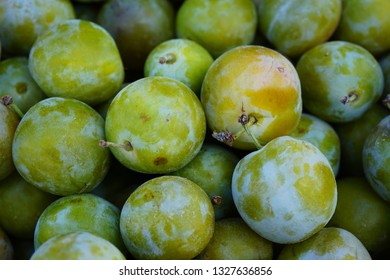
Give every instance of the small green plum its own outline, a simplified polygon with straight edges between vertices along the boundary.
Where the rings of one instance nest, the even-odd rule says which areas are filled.
[[[107,240],[103,238],[88,232],[79,231],[77,232],[66,233],[59,235],[57,235],[49,239],[36,250],[31,257],[31,260],[124,260],[126,259],[119,249]]]
[[[193,159],[200,150],[204,140],[206,131],[206,122],[204,110],[196,94],[187,86],[183,83],[168,77],[155,76],[142,78],[131,83],[119,92],[110,104],[106,117],[105,129],[107,141],[102,141],[102,146],[108,146],[115,157],[128,168],[141,173],[150,173],[159,174],[172,172],[183,167]]]
[[[117,47],[114,40],[108,32],[104,28],[97,24],[89,21],[77,19],[64,21],[52,26],[37,37],[30,51],[28,64],[30,72],[33,78],[46,95],[50,97],[55,97],[74,98],[84,102],[90,105],[95,105],[105,101],[116,94],[120,88],[124,80],[124,67]]]
[[[308,112],[320,118],[325,121],[337,123],[353,121],[359,118],[374,104],[379,100],[382,94],[384,86],[384,79],[382,70],[379,63],[371,53],[359,45],[343,41],[329,41],[311,48],[302,55],[297,63],[296,68],[301,81],[302,89],[302,96],[304,107]]]
[[[12,146],[12,157],[16,168],[25,180],[42,190],[58,195],[67,195],[86,192],[90,191],[102,181],[107,173],[110,165],[110,151],[99,147],[99,141],[105,137],[104,128],[104,120],[96,111],[86,104],[75,99],[52,97],[43,100],[34,105],[24,116],[16,129]]]
[[[93,194],[75,194],[59,198],[53,202],[43,211],[36,224],[34,235],[34,243],[35,249],[39,248],[45,242],[52,237],[66,233],[81,231],[86,231],[101,237],[109,241],[125,254],[127,252],[122,239],[119,226],[120,209],[108,201]]]
[[[214,234],[207,246],[197,258],[197,259],[210,260],[272,260],[273,256],[273,244],[270,240],[265,239],[252,230],[241,218],[237,217],[216,220]]]
[[[327,225],[340,228],[347,230],[356,236],[361,241],[372,256],[378,257],[387,253],[390,249],[390,204],[386,203],[372,188],[364,176],[358,177],[343,177],[337,180],[338,198],[336,209],[334,214]]]
[[[310,114],[303,113],[297,128],[289,135],[297,139],[305,140],[313,144],[320,149],[327,158],[331,164],[334,175],[337,176],[339,169],[340,164],[340,160],[341,146],[339,137],[334,128],[328,123]]]
[[[28,67],[28,59],[25,57],[11,57],[0,62],[0,96],[8,95],[12,97],[14,102],[23,113],[26,113],[29,108],[33,105],[47,97],[31,76]]]
[[[179,8],[176,15],[176,33],[178,37],[192,40],[200,44],[215,58],[219,56],[226,51],[238,46],[247,45],[251,44],[254,39],[257,27],[257,15],[256,8],[252,0],[216,0],[212,1],[204,0],[186,0]]]
[[[384,75],[384,85],[383,96],[382,94],[383,101],[388,108],[390,108],[390,53],[380,58],[379,61],[381,67]]]
[[[390,202],[390,115],[387,115],[371,130],[364,143],[362,157],[364,174],[370,184],[373,188],[385,201]]]
[[[155,47],[149,54],[145,62],[144,71],[145,76],[166,76],[181,81],[189,87],[199,96],[202,83],[205,75],[208,69],[214,60],[213,58],[207,50],[197,43],[191,40],[178,38],[165,41]]]
[[[284,244],[301,242],[313,235],[323,228],[331,218],[335,210],[337,201],[337,190],[336,181],[330,163],[323,153],[315,146],[307,141],[293,138],[289,136],[281,136],[272,140],[259,150],[250,153],[243,157],[237,165],[234,171],[232,181],[232,193],[235,204],[240,215],[250,228],[263,237],[273,242]]]
[[[235,213],[235,208],[231,192],[231,180],[234,169],[239,160],[239,157],[231,151],[224,147],[214,144],[204,143],[200,151],[193,160],[182,168],[170,174],[189,179],[197,184],[209,195],[214,207],[215,217],[217,220],[223,218],[231,216]]]
[[[364,143],[369,133],[382,119],[388,115],[388,110],[380,104],[376,103],[371,107],[359,118],[353,121],[333,124],[334,127],[339,137],[341,148],[340,169],[343,173],[339,175],[350,176],[361,176],[363,172],[362,152]]]
[[[29,53],[34,42],[39,35],[53,25],[63,21],[76,18],[73,6],[71,0],[32,0],[28,1],[22,0],[2,0],[0,3],[0,38],[2,42],[3,51],[13,56],[28,56]]]
[[[259,28],[266,37],[274,46],[276,50],[289,57],[295,58],[300,56],[309,49],[330,39],[337,27],[341,16],[342,5],[340,0],[330,0],[326,1],[320,0],[275,0],[273,1],[258,1],[258,16]]]
[[[357,237],[348,231],[341,228],[328,227],[321,230],[313,236],[306,240],[299,243],[286,245],[279,254],[278,259],[281,260],[372,260],[371,256],[365,247]]]
[[[49,204],[56,200],[59,197],[41,190],[32,185],[26,181],[15,171],[4,180],[0,182],[0,226],[9,233],[13,237],[29,239],[33,239],[36,224],[41,214]]]
[[[190,180],[181,177],[164,175],[150,180],[144,183],[133,192],[123,206],[120,219],[120,226],[122,237],[129,252],[137,259],[193,259],[206,247],[213,235],[215,223],[214,216],[214,211],[210,199],[203,189]]]
[[[13,246],[8,236],[0,226],[0,260],[12,260],[14,257],[14,251]]]
[[[214,61],[205,76],[202,87],[200,98],[205,111],[208,127],[212,131],[216,139],[220,140],[237,149],[246,150],[253,150],[257,149],[256,140],[261,145],[265,144],[276,137],[288,135],[297,127],[302,113],[301,87],[299,77],[293,64],[285,57],[275,50],[257,45],[250,46],[240,46],[225,52]],[[245,124],[250,133],[242,133],[247,131],[243,129],[244,118]]]
[[[390,2],[387,0],[342,0],[342,12],[340,21],[334,35],[334,39],[351,42],[360,45],[376,56],[384,53],[390,49],[390,28],[390,19],[389,15],[390,7]]]

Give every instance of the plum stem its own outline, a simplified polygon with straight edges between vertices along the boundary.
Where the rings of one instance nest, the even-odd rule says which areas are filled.
[[[162,64],[171,64],[175,62],[176,61],[176,57],[175,54],[171,53],[169,53],[159,58],[159,63]]]
[[[213,205],[220,205],[222,202],[222,197],[218,195],[214,195],[211,197],[211,201]]]
[[[340,102],[344,105],[345,105],[354,101],[358,98],[358,93],[355,91],[351,91],[351,92],[347,94],[349,95],[343,96],[344,97],[340,98]]]
[[[20,119],[23,118],[24,114],[23,113],[19,108],[13,101],[13,98],[10,96],[9,96],[5,95],[7,96],[2,96],[1,101],[1,103],[8,107],[9,107],[18,115]]]
[[[100,146],[104,148],[111,147],[121,148],[127,151],[131,151],[133,150],[133,146],[131,145],[130,141],[124,141],[124,143],[122,144],[111,142],[104,140],[100,140],[99,143]]]

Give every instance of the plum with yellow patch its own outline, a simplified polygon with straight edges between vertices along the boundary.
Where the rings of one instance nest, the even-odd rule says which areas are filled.
[[[88,232],[79,231],[57,235],[49,239],[37,249],[35,251],[31,257],[31,260],[124,260],[126,259],[119,249],[107,240],[103,238]]]
[[[379,63],[371,53],[359,45],[343,41],[329,41],[322,44],[318,45],[304,53],[300,58],[297,64],[296,68],[301,80],[302,90],[302,97],[304,106],[307,111],[323,120],[336,123],[353,121],[359,118],[374,104],[378,101],[382,94],[384,86],[384,79],[382,70]]]
[[[110,164],[110,152],[99,146],[99,140],[105,137],[104,128],[104,120],[98,113],[85,103],[74,99],[56,97],[52,97],[43,100],[34,105],[24,116],[20,122],[15,132],[12,148],[13,161],[17,170],[26,181],[42,190],[58,195],[66,195],[87,192],[96,187],[104,178],[108,171]]]
[[[79,231],[86,231],[101,237],[109,241],[119,249],[123,253],[127,253],[121,236],[119,228],[120,209],[108,201],[100,197],[93,194],[76,194],[59,198],[48,206],[42,213],[37,222],[34,234],[34,243],[35,249],[39,248],[42,244],[52,237],[67,233]]]
[[[303,242],[287,245],[283,248],[278,257],[279,260],[370,260],[372,259],[370,254],[358,238],[350,232],[342,228],[328,227],[321,230],[313,236]]]
[[[273,256],[273,243],[270,241],[262,237],[251,229],[240,217],[230,217],[216,221],[214,233],[212,238],[207,246],[197,258],[197,259],[210,260],[272,260]]]
[[[64,21],[52,26],[47,30],[38,36],[31,49],[29,56],[29,69],[33,78],[43,91],[50,97],[55,97],[74,98],[84,102],[90,105],[95,105],[111,98],[118,92],[124,80],[124,67],[117,47],[114,40],[106,30],[97,24],[83,20],[76,19]]]
[[[192,90],[183,83],[168,77],[155,76],[140,79],[128,85],[118,93],[111,103],[107,112],[105,128],[107,140],[104,145],[109,146],[115,157],[128,168],[141,173],[154,173],[158,174],[172,172],[183,167],[193,159],[200,150],[204,140],[206,131],[206,123],[204,111],[198,98]]]
[[[200,91],[203,79],[208,69],[214,60],[208,51],[203,47],[194,41],[186,39],[180,39],[178,38],[165,41],[158,45],[149,53],[144,66],[144,72],[146,77],[153,76],[164,76],[173,78],[184,83],[198,95],[200,95]]]
[[[123,239],[130,253],[137,259],[191,259],[198,255],[206,246],[209,242],[214,232],[214,213],[212,205],[208,196],[198,185],[188,179],[176,176],[162,176],[149,180],[136,189],[130,196],[125,203],[122,209],[120,220],[120,227]]]
[[[370,184],[373,188],[385,201],[390,202],[390,126],[390,115],[387,115],[371,130],[366,139],[363,146],[362,158],[364,174]]]
[[[72,2],[69,0],[32,0],[28,1],[22,0],[2,0],[0,3],[0,38],[2,42],[2,46],[4,53],[8,53],[12,56],[28,56],[29,53],[34,42],[39,35],[53,25],[63,21],[76,18]]]
[[[252,229],[263,237],[271,241],[284,244],[300,242],[312,236],[327,224],[335,210],[337,198],[336,180],[329,162],[323,153],[315,146],[309,142],[293,138],[289,136],[282,136],[271,141],[261,149],[250,153],[241,159],[234,171],[232,181],[232,191],[234,202],[241,217]]]
[[[263,145],[274,138],[291,133],[298,125],[302,111],[301,89],[299,77],[293,65],[281,54],[269,48],[258,46],[240,46],[226,52],[214,61],[207,72],[203,82],[201,93],[201,99],[206,115],[209,128],[218,133],[226,131],[235,135],[242,130],[242,126],[238,121],[238,117],[245,111],[249,118],[255,119],[254,124],[249,128],[254,137]],[[251,137],[247,134],[243,134],[234,140],[232,146],[239,149],[252,150],[256,148]]]
[[[341,0],[330,0],[326,1],[320,0],[275,0],[273,1],[259,1],[258,6],[258,17],[259,27],[262,32],[278,51],[289,57],[298,57],[311,48],[328,40],[337,28],[341,15],[342,6],[341,5]]]

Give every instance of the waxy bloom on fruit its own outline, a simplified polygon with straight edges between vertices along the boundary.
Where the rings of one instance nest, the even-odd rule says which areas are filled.
[[[319,149],[309,142],[293,138],[289,136],[282,136],[272,140],[261,149],[248,154],[240,160],[234,171],[232,181],[232,192],[234,201],[238,211],[245,222],[256,232],[268,240],[282,244],[295,243],[305,240],[323,228],[331,218],[335,210],[337,199],[336,181],[329,161]]]
[[[15,167],[25,180],[40,189],[56,195],[67,195],[91,191],[103,180],[108,171],[110,163],[110,155],[109,151],[100,147],[99,142],[104,136],[104,120],[98,113],[85,103],[74,99],[56,97],[52,97],[43,100],[31,107],[21,120],[15,132],[12,148],[12,154]]]
[[[277,137],[290,134],[298,125],[302,111],[301,89],[298,75],[293,65],[281,54],[271,49],[260,46],[240,46],[224,53],[211,65],[204,79],[201,92],[201,99],[206,115],[209,128],[218,136],[225,134],[232,136],[232,146],[239,149],[254,150],[256,146],[250,134],[262,145]],[[246,116],[246,123],[250,133],[242,133],[245,119],[238,120],[240,116]]]
[[[201,148],[205,137],[206,129],[205,115],[199,99],[191,89],[183,83],[168,77],[155,76],[140,79],[128,85],[116,95],[109,107],[106,118],[106,133],[107,141],[102,141],[102,146],[108,146],[118,161],[130,169],[144,173],[168,173],[183,167],[195,157]]]

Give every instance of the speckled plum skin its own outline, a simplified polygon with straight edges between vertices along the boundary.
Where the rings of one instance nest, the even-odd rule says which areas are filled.
[[[108,171],[110,164],[110,151],[99,146],[99,141],[105,137],[104,128],[104,120],[96,111],[86,104],[78,100],[58,97],[52,97],[43,100],[36,104],[25,114],[15,132],[12,149],[13,160],[16,168],[25,180],[42,190],[58,195],[66,195],[87,192],[96,187],[104,178]]]
[[[176,16],[176,33],[179,38],[184,38],[192,40],[198,43],[208,50],[211,55],[216,58],[226,51],[238,46],[251,44],[255,36],[257,25],[257,16],[255,4],[250,0],[217,0],[213,1],[195,0],[187,0],[180,6]]]
[[[295,243],[305,240],[317,232],[326,225],[334,213],[337,201],[337,195],[336,180],[328,160],[319,149],[309,142],[293,138],[289,136],[282,136],[272,140],[260,150],[252,152],[241,159],[234,171],[232,181],[232,192],[234,201],[238,211],[245,222],[256,232],[268,240],[282,244]]]
[[[78,19],[68,20],[52,26],[47,30],[38,36],[31,49],[29,56],[29,69],[32,76],[42,90],[50,97],[57,97],[74,98],[84,102],[90,105],[95,105],[111,98],[118,92],[124,80],[124,67],[118,50],[114,40],[108,32],[100,26],[92,22]]]
[[[328,41],[313,48],[303,54],[298,61],[296,68],[301,80],[302,90],[302,97],[304,106],[307,111],[323,120],[336,123],[353,121],[359,118],[374,104],[378,101],[382,94],[384,86],[384,79],[382,70],[379,63],[372,54],[360,46],[352,43],[341,41]],[[349,98],[348,102],[345,98]]]
[[[29,1],[21,0],[2,0],[0,3],[0,39],[2,42],[3,51],[14,56],[28,56],[31,48],[34,42],[39,35],[51,26],[65,20],[74,19],[75,15],[74,9],[70,0],[33,0]]]
[[[363,148],[363,153],[362,157],[364,174],[370,184],[374,189],[385,201],[390,202],[390,126],[390,115],[388,115],[379,122],[370,132],[365,141]]]
[[[132,193],[123,206],[120,219],[120,228],[124,242],[130,253],[137,259],[191,259],[198,255],[206,246],[209,242],[213,234],[215,224],[213,207],[207,194],[196,184],[188,179],[176,176],[161,176],[145,182]]]
[[[36,250],[31,257],[31,260],[125,260],[125,257],[118,248],[104,238],[98,236],[88,232],[78,231],[79,232],[74,232],[57,235],[51,238]]]
[[[206,131],[206,123],[204,111],[198,98],[192,90],[183,83],[168,77],[155,76],[140,79],[130,84],[118,93],[111,103],[107,112],[105,128],[107,141],[121,145],[131,143],[131,150],[122,147],[110,146],[111,151],[118,160],[128,168],[141,173],[153,173],[158,174],[172,172],[184,166],[192,160],[200,150],[204,140]]]
[[[370,260],[372,259],[370,254],[365,247],[357,237],[345,229],[333,227],[328,227],[321,230],[313,236],[302,242],[285,246],[279,255],[278,259],[283,260]]]
[[[328,40],[337,28],[341,15],[341,0],[330,0],[326,1],[318,0],[276,0],[272,1],[259,1],[258,6],[258,16],[259,28],[276,49],[288,57],[298,57],[311,48]]]
[[[201,101],[205,111],[209,129],[218,132],[227,131],[235,135],[242,129],[242,125],[237,121],[244,108],[246,115],[255,117],[258,121],[249,128],[260,144],[264,144],[276,137],[286,135],[292,132],[298,125],[302,111],[301,88],[299,77],[293,65],[281,54],[271,49],[260,46],[240,46],[226,52],[216,59],[209,69],[204,79],[201,91]],[[254,150],[256,147],[251,137],[245,132],[233,142],[233,148],[248,150]]]

